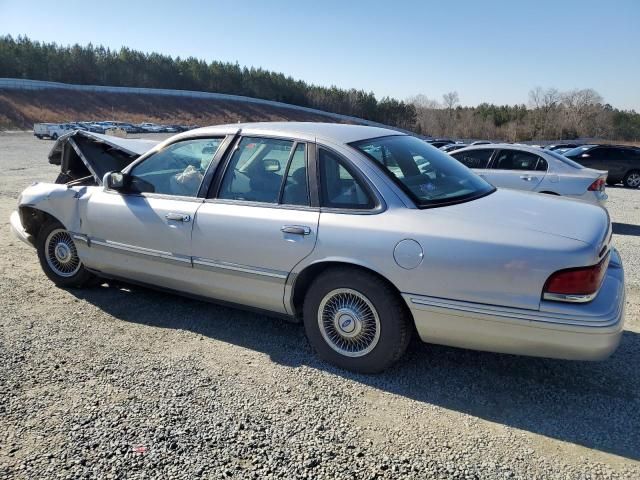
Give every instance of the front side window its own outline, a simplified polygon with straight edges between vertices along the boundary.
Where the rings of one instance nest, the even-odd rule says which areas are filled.
[[[376,205],[364,186],[335,154],[324,149],[319,149],[320,184],[321,202],[323,207],[346,209],[371,209]]]
[[[536,169],[539,157],[532,153],[515,150],[501,150],[493,163],[493,168],[501,170],[527,170],[531,171]]]
[[[306,163],[305,144],[298,144],[289,164],[286,181],[283,192],[281,202],[282,204],[309,206],[309,192]]]
[[[173,144],[152,155],[134,167],[129,173],[131,177],[131,191],[195,197],[198,192],[206,171],[223,139],[221,138],[187,140]]]
[[[469,168],[483,169],[487,168],[491,157],[494,151],[493,149],[478,149],[454,153],[451,155],[457,160]]]
[[[493,192],[495,188],[449,155],[412,136],[399,135],[376,138],[352,143],[351,145],[384,169],[413,200],[419,207],[428,207],[470,200]]]
[[[222,199],[242,200],[277,204],[288,161],[293,147],[293,141],[254,137],[244,137],[237,146],[230,160],[223,178],[218,197]]]

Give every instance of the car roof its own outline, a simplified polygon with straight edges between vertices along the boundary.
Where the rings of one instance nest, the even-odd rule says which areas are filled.
[[[205,127],[192,130],[181,134],[181,138],[185,138],[209,135],[232,134],[240,130],[245,135],[265,135],[309,139],[320,138],[334,143],[343,144],[384,136],[397,135],[405,135],[404,133],[390,129],[370,126],[334,123],[310,122],[257,122],[253,123],[242,123]]]
[[[467,147],[457,150],[456,149],[456,153],[467,151],[483,149],[507,149],[523,151],[537,154],[541,154],[546,153],[542,148],[519,144],[495,143],[491,144],[470,145]]]

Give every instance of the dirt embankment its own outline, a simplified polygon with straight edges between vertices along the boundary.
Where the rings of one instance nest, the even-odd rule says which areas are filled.
[[[0,129],[31,129],[34,123],[45,122],[90,121],[116,120],[136,123],[146,121],[170,124],[189,124],[206,125],[252,121],[316,121],[331,122],[336,121],[332,117],[285,108],[232,101],[153,95],[55,90],[30,91],[0,90]]]

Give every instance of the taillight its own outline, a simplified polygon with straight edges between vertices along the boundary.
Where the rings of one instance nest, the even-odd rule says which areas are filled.
[[[588,188],[589,191],[604,191],[605,187],[605,179],[603,178],[599,178],[593,182]]]
[[[543,298],[547,300],[553,300],[575,302],[583,302],[592,300],[599,289],[604,278],[609,262],[609,255],[607,255],[597,264],[592,266],[567,269],[556,272],[549,277],[544,285],[543,294]]]

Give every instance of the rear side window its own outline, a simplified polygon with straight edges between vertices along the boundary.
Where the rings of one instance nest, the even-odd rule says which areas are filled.
[[[469,151],[452,153],[451,155],[457,160],[466,166],[470,168],[482,169],[487,168],[490,159],[494,151],[493,149],[479,149]]]
[[[508,170],[536,170],[536,166],[540,157],[532,153],[514,150],[501,150],[493,163],[493,169]]]
[[[350,169],[340,160],[338,156],[324,149],[319,149],[320,185],[322,207],[350,209],[372,209],[375,205],[368,191],[356,177]]]

